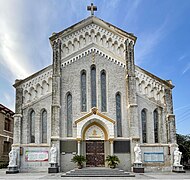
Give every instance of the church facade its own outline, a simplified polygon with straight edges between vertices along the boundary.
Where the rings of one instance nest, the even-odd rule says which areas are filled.
[[[71,162],[71,158],[76,154],[84,155],[87,159],[85,166],[90,167],[107,167],[105,160],[106,156],[111,155],[117,155],[121,161],[118,167],[125,170],[131,171],[134,161],[134,148],[136,144],[139,144],[142,151],[142,161],[145,171],[162,170],[171,170],[173,149],[176,145],[175,116],[173,113],[172,88],[174,87],[170,81],[163,80],[156,76],[135,65],[134,49],[135,43],[137,38],[131,33],[126,32],[94,16],[91,16],[78,23],[58,33],[53,33],[51,37],[49,38],[53,53],[53,64],[23,80],[16,80],[14,86],[16,90],[16,106],[14,118],[14,136],[13,147],[18,148],[18,164],[21,171],[47,171],[49,164],[49,151],[53,143],[58,148],[58,164],[61,171],[67,171],[72,169],[76,166]]]

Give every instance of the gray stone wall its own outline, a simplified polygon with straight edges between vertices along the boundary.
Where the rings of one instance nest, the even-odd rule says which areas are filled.
[[[147,143],[151,143],[150,144],[155,142],[154,137],[154,122],[153,113],[155,109],[158,109],[159,119],[159,136],[158,138],[160,143],[167,143],[166,130],[166,114],[163,107],[158,104],[157,104],[153,101],[152,101],[147,98],[141,97],[143,96],[138,95],[137,97],[138,105],[138,117],[140,128],[139,127],[140,140],[141,138],[140,142],[142,143],[142,126],[141,115],[141,111],[145,108],[147,111]]]
[[[145,172],[162,171],[171,171],[171,165],[172,153],[170,148],[168,144],[156,145],[151,144],[147,145],[149,144],[145,145],[141,145],[142,157],[142,161],[143,165],[145,168]],[[144,152],[145,153],[163,153],[163,162],[156,162],[156,157],[154,160],[155,162],[146,162],[144,158],[145,158]]]
[[[51,129],[51,109],[52,97],[50,93],[48,96],[44,97],[38,101],[35,102],[23,108],[23,112],[22,129],[22,136],[21,143],[24,144],[28,144],[30,141],[30,133],[29,114],[31,111],[33,109],[35,113],[35,142],[36,144],[40,144],[41,142],[41,116],[40,116],[43,109],[46,109],[47,113],[47,144],[50,144],[50,140],[51,134],[50,135]]]
[[[73,110],[73,121],[84,115],[85,113],[81,111],[81,106],[80,75],[81,71],[85,68],[87,75],[87,112],[90,112],[91,106],[91,90],[90,83],[91,85],[90,78],[90,68],[93,63],[92,60],[92,54],[89,54],[73,63],[62,68],[61,91],[61,137],[66,137],[67,132],[66,115],[66,95],[69,91],[72,95]],[[122,110],[123,136],[128,138],[129,134],[127,129],[128,129],[127,117],[126,104],[126,95],[125,72],[125,68],[124,68],[113,62],[109,62],[108,60],[101,56],[97,54],[95,54],[96,75],[97,79],[96,78],[97,86],[97,107],[100,112],[101,110],[101,100],[100,77],[100,73],[103,68],[106,72],[107,84],[107,110],[104,114],[113,119],[116,119],[115,95],[118,91],[121,93],[122,105]],[[74,129],[73,134],[74,138],[76,135],[76,129]]]
[[[36,162],[32,162],[26,161],[26,151],[48,151],[49,153],[49,147],[39,147],[41,146],[37,147],[33,146],[34,147],[22,147],[23,154],[21,155],[20,156],[21,165],[20,168],[21,172],[43,172],[41,171],[47,172],[49,166],[49,162],[47,161]]]

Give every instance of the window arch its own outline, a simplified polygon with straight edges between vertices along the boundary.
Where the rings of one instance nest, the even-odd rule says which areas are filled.
[[[142,139],[143,143],[147,143],[147,114],[145,109],[144,108],[141,112],[141,116],[142,126]]]
[[[96,69],[95,65],[92,65],[91,68],[91,107],[96,107],[97,106],[96,91]]]
[[[47,111],[44,109],[41,114],[41,121],[42,135],[42,140],[41,138],[42,143],[47,143]]]
[[[67,101],[66,99],[67,106],[66,104],[67,110],[67,135],[68,137],[72,137],[72,96],[69,92],[67,95]]]
[[[117,137],[122,137],[122,125],[121,118],[122,120],[122,116],[121,112],[122,114],[121,109],[121,95],[118,91],[116,94],[116,114],[117,128]]]
[[[86,92],[87,92],[86,89],[86,71],[84,70],[82,70],[81,75],[81,110],[82,112],[86,112],[87,110],[87,100],[86,95],[87,97]]]
[[[105,70],[102,70],[101,73],[101,110],[102,112],[106,112],[107,110],[106,94],[106,74]]]
[[[35,114],[34,110],[31,110],[30,115],[29,113],[30,123],[30,143],[35,143]]]
[[[154,135],[155,143],[158,143],[159,139],[158,141],[158,113],[157,108],[156,111],[155,109],[153,113],[154,119]]]

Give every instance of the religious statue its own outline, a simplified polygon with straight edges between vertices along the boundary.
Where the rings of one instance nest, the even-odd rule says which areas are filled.
[[[142,163],[141,158],[141,150],[138,144],[136,144],[135,148],[134,146],[135,159],[134,163]]]
[[[57,163],[57,149],[53,143],[52,146],[50,150],[50,163]]]
[[[174,161],[173,165],[176,166],[180,166],[181,156],[182,156],[182,152],[180,152],[178,147],[176,147],[174,151]]]
[[[11,166],[12,167],[17,165],[17,151],[12,147],[11,151],[9,153],[9,166]]]

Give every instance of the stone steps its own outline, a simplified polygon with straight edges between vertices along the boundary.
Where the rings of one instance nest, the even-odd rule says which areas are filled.
[[[114,169],[106,168],[93,167],[93,168],[74,169],[65,173],[66,174],[62,174],[61,177],[135,177],[135,175],[128,172],[122,171],[124,170],[119,170],[118,168]]]

